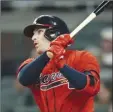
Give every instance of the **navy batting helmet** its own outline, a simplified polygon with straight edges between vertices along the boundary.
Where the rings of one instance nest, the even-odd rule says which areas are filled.
[[[34,20],[33,24],[26,27],[25,27],[24,31],[24,35],[28,37],[32,37],[33,35],[33,31],[36,29],[42,28],[46,28],[47,29],[45,33],[45,37],[50,41],[54,40],[56,37],[62,34],[69,34],[69,30],[65,22],[61,19],[55,16],[47,15],[42,15],[40,16]]]

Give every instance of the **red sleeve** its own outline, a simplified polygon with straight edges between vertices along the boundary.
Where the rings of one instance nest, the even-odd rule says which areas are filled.
[[[100,71],[100,67],[98,62],[95,56],[94,56],[89,52],[85,52],[82,57],[81,60],[82,65],[83,63],[83,70],[86,71],[92,70],[96,71],[99,76]]]
[[[24,66],[28,64],[34,60],[34,58],[28,58],[28,59],[21,63],[18,69],[17,70],[16,75],[18,78],[18,75],[20,71]],[[29,88],[33,86],[31,85],[27,87],[29,87]]]
[[[87,52],[84,52],[81,57],[81,62],[80,60],[82,72],[89,71],[91,71],[91,74],[89,75],[87,75],[87,83],[85,88],[79,91],[79,92],[83,92],[87,93],[92,96],[93,95],[95,95],[99,92],[100,88],[100,75],[99,77],[100,71],[100,67],[98,62],[95,56],[94,57],[91,53]],[[93,76],[94,77],[95,85],[91,85],[90,82],[90,77]]]

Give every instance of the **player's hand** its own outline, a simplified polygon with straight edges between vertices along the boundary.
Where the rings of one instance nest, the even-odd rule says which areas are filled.
[[[64,57],[65,53],[65,51],[64,46],[63,48],[60,44],[59,46],[57,45],[53,45],[47,50],[50,51],[54,54],[53,58],[55,66],[59,69],[63,67],[65,63]]]
[[[49,51],[50,54],[51,52],[53,56],[50,57],[49,55],[50,59],[51,58],[56,55],[60,56],[61,55],[65,53],[65,49],[63,48],[65,48],[69,45],[73,43],[73,39],[71,38],[69,34],[66,34],[58,36],[55,40],[53,40],[50,44],[50,46],[48,50],[47,51],[47,56]]]
[[[47,51],[52,52],[55,57],[56,55],[59,56],[65,53],[65,51],[64,47],[63,47],[60,45],[53,45],[49,47]]]
[[[70,34],[64,34],[59,36],[49,44],[51,45],[49,46],[56,45],[57,45],[61,46],[65,48],[69,45],[73,43],[73,40],[70,36]]]
[[[62,63],[62,62],[64,58],[65,51],[64,47],[63,47],[60,45],[53,45],[47,50],[53,53],[54,55],[53,59],[55,64],[58,69],[63,67],[64,63]]]

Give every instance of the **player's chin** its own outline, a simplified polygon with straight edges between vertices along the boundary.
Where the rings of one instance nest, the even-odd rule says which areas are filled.
[[[39,51],[38,54],[40,54],[44,53],[44,51]]]
[[[44,50],[36,49],[37,53],[40,54],[44,53],[46,51]]]

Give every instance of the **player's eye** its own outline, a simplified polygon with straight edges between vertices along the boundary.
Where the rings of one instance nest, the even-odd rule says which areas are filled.
[[[40,29],[41,30],[38,30],[39,35],[41,32],[45,32],[44,31]]]
[[[45,32],[41,29],[35,29],[33,33],[35,34],[36,33],[40,34],[41,32]]]

